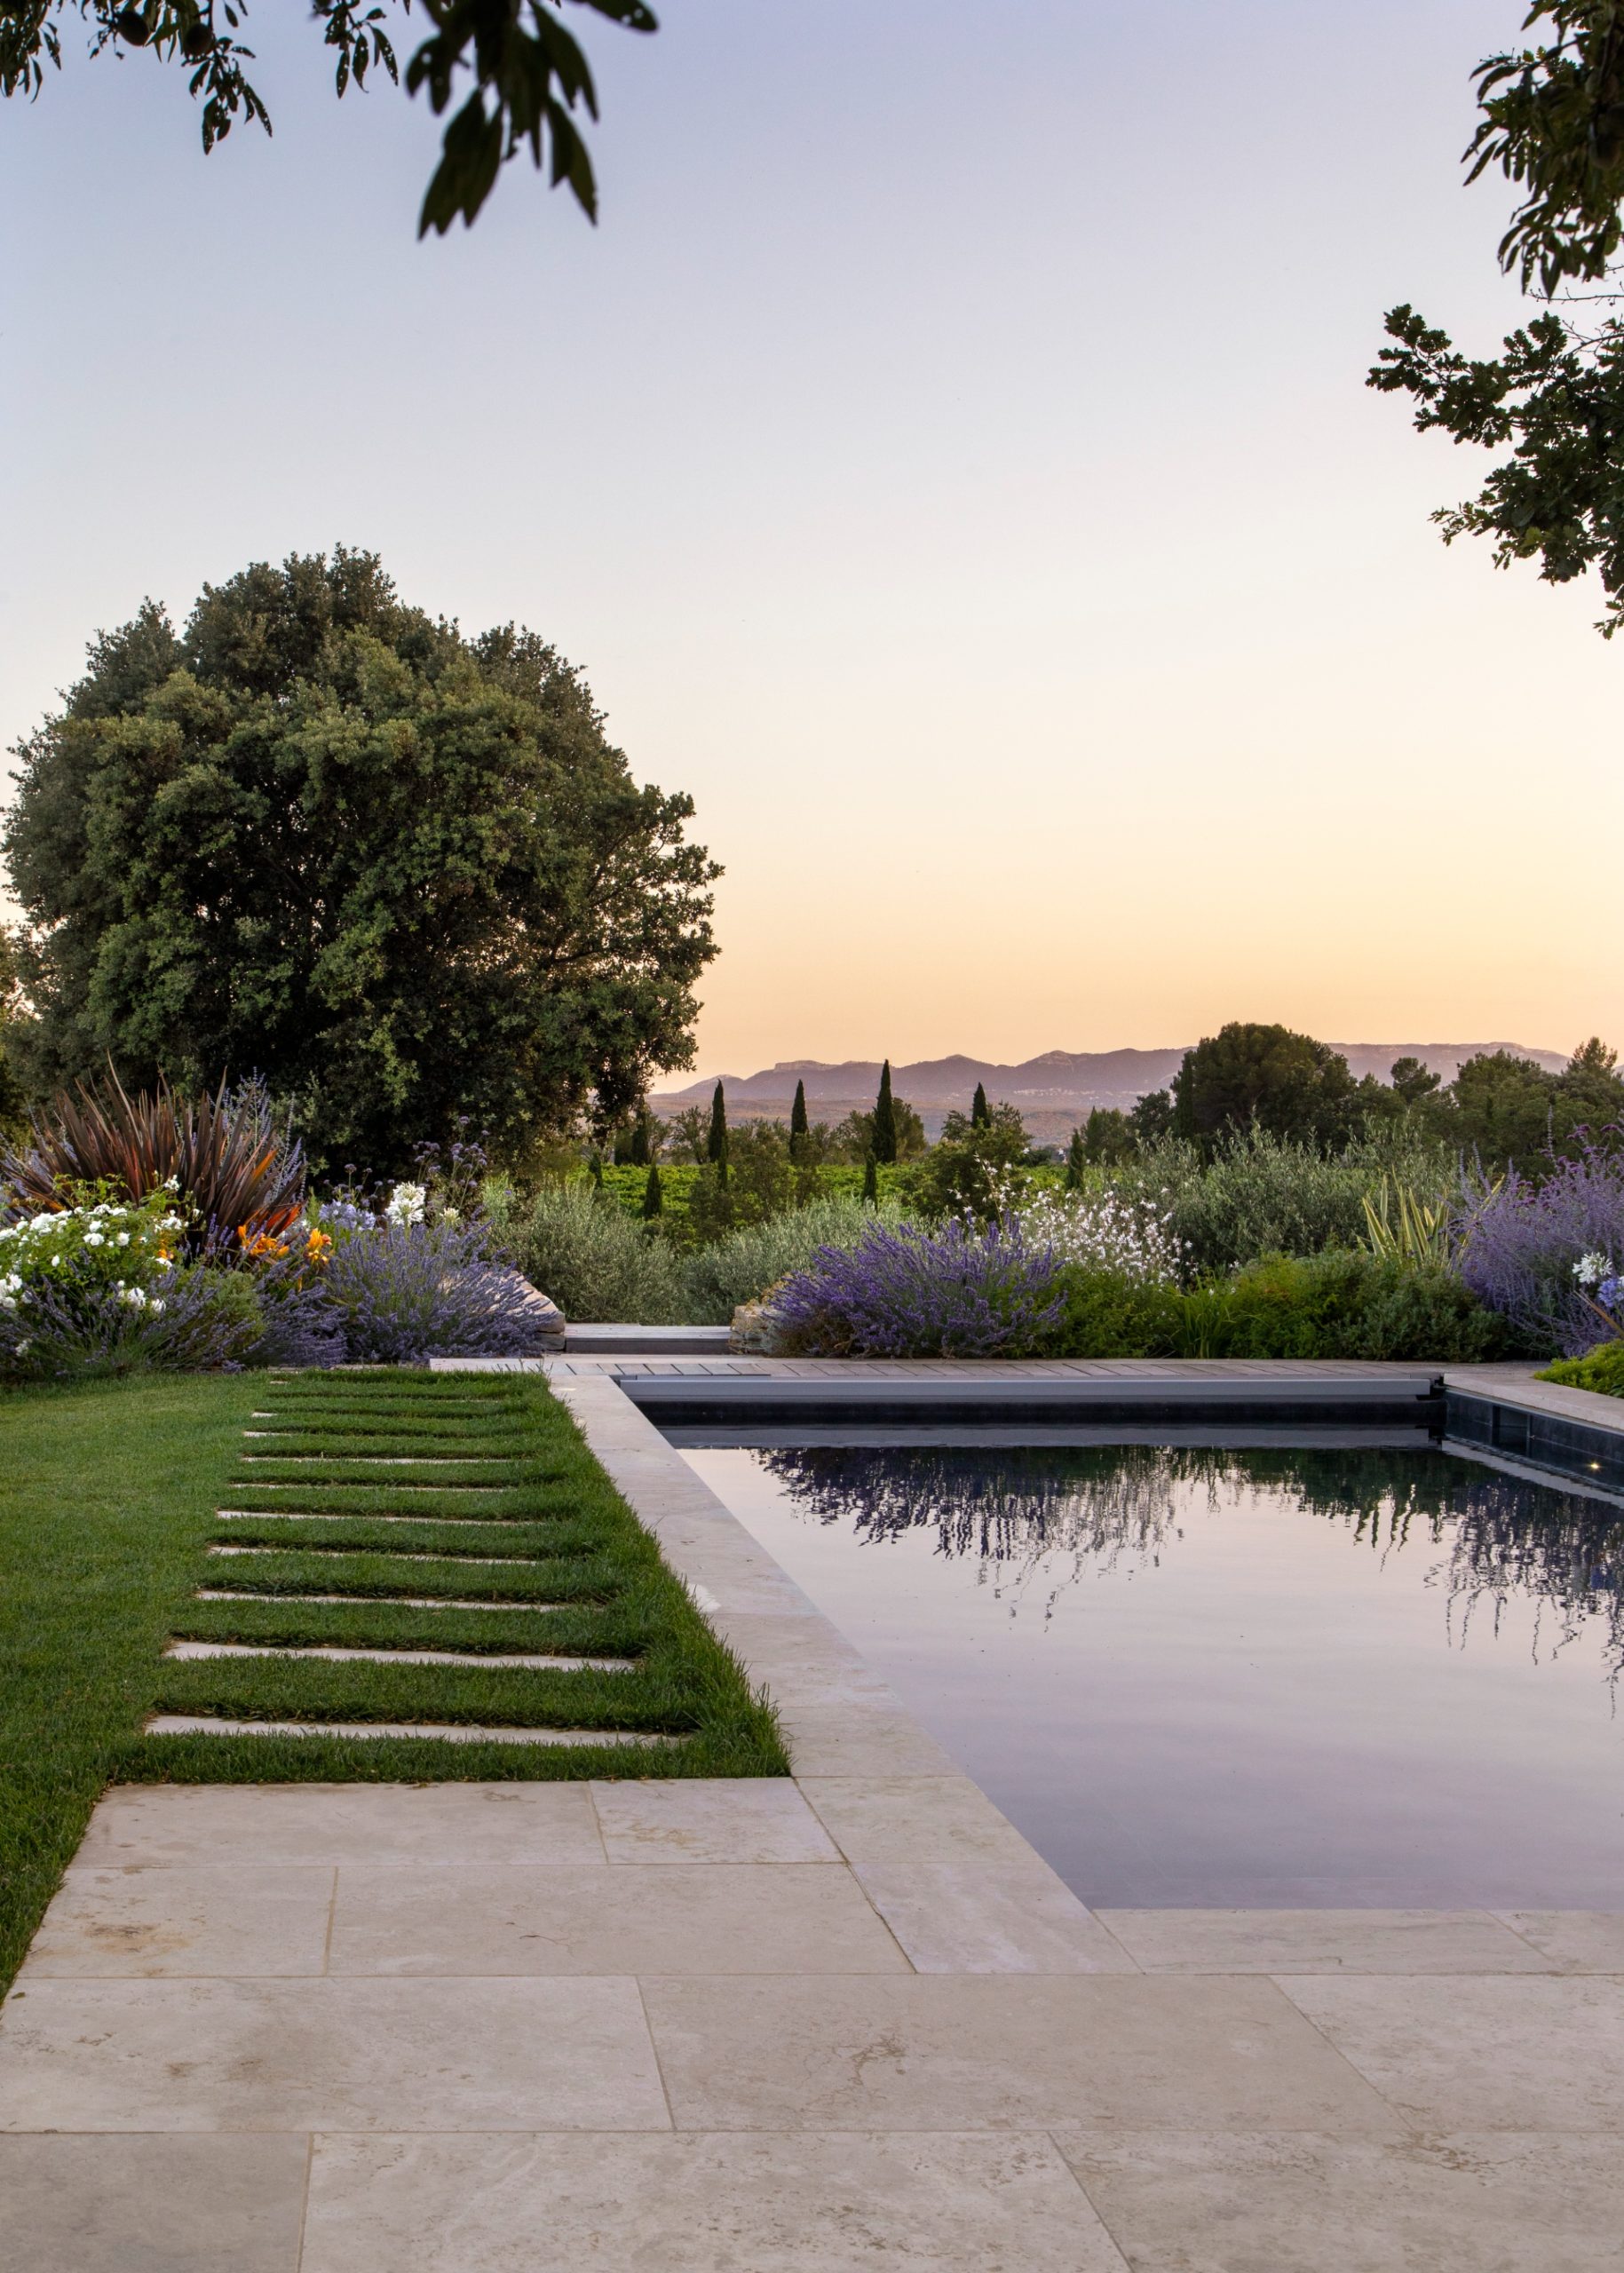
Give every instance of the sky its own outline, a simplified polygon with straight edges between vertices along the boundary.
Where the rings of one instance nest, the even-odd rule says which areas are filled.
[[[184,83],[147,56],[87,63],[70,14],[64,72],[0,115],[0,411],[10,442],[0,528],[0,745],[28,733],[78,674],[87,640],[154,594],[183,618],[204,580],[339,542],[379,551],[405,598],[463,622],[527,622],[582,667],[636,774],[695,796],[695,832],[724,865],[695,1070],[745,1072],[782,1057],[986,1056],[1184,1043],[1229,1018],[1275,1019],[1340,1041],[1505,1039],[1563,1049],[1595,1030],[1624,1046],[1617,948],[1620,642],[1598,638],[1599,591],[1494,569],[1482,543],[1443,547],[1428,515],[1474,490],[1490,460],[1412,431],[1405,402],[1364,387],[1388,306],[1407,299],[1479,352],[1526,312],[1493,259],[1509,197],[1498,182],[1462,187],[1473,63],[1516,35],[1520,0],[662,0],[659,35],[642,39],[571,8],[599,81],[599,226],[516,162],[472,231],[418,243],[415,218],[439,139],[427,107],[386,87],[335,102],[327,57],[295,0],[255,0],[248,24],[275,138],[242,128],[205,160]]]

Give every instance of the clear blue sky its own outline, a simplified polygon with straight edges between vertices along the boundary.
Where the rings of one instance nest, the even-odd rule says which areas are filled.
[[[35,106],[0,113],[0,193],[11,223],[0,297],[0,397],[10,445],[0,574],[0,731],[14,740],[76,673],[85,640],[153,592],[182,615],[204,578],[337,541],[379,550],[405,596],[474,626],[524,619],[582,664],[638,772],[697,796],[700,832],[726,866],[699,1065],[741,1071],[778,1056],[1029,1051],[1183,1041],[1230,1016],[1279,1018],[1343,1039],[1624,1037],[1616,975],[1620,645],[1596,637],[1596,594],[1493,572],[1482,547],[1442,549],[1426,515],[1470,487],[1477,465],[1362,386],[1386,306],[1405,297],[1485,349],[1518,311],[1493,263],[1505,193],[1460,186],[1472,62],[1515,31],[1520,6],[1450,0],[666,0],[661,34],[640,41],[573,10],[600,77],[600,227],[515,164],[473,233],[418,245],[414,218],[438,139],[426,109],[386,88],[340,105],[297,0],[257,0],[250,21],[276,138],[240,131],[206,162],[181,83],[144,58],[86,65],[70,19],[67,67]]]

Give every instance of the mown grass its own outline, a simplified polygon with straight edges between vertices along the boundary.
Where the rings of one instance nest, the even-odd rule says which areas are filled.
[[[787,1773],[774,1716],[711,1632],[543,1383],[531,1379],[345,1374],[141,1381],[16,1392],[0,1403],[0,1984],[11,1975],[107,1781],[404,1781]],[[412,1738],[143,1733],[155,1711],[246,1721],[419,1722],[629,1732],[646,1744],[541,1746]],[[237,1659],[177,1661],[161,1654],[170,1638],[284,1645],[532,1652],[622,1659],[613,1671]],[[243,1431],[270,1430],[340,1457],[273,1463],[242,1458],[270,1445]],[[429,1453],[476,1453],[477,1469],[396,1464],[397,1455]],[[339,1595],[338,1602],[294,1602],[298,1593]],[[244,1599],[201,1600],[200,1588]]]

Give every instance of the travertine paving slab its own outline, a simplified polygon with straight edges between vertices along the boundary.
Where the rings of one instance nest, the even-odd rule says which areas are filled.
[[[900,1864],[1002,1860],[1017,1866],[1030,1864],[1034,1850],[972,1780],[955,1770],[936,1778],[885,1776],[817,1777],[799,1773],[796,1781],[840,1849],[853,1864]]]
[[[381,1738],[430,1738],[452,1744],[494,1743],[524,1746],[583,1746],[664,1745],[684,1741],[681,1738],[650,1732],[491,1724],[378,1722],[238,1720],[206,1715],[157,1714],[146,1723],[146,1733],[157,1736],[190,1735],[260,1738],[323,1736],[365,1743]]]
[[[1123,2273],[1123,2261],[1055,2147],[1042,2135],[877,2137],[850,2134],[611,2138],[317,2139],[302,2273],[883,2273],[906,2267],[922,2273]]]
[[[645,1980],[644,1997],[677,2126],[686,2129],[1029,2127],[1071,2122],[1208,2127],[1344,2129],[1380,2135],[1398,2128],[1390,2109],[1267,1981],[1010,1975],[817,1979]]]
[[[626,1980],[393,1980],[326,1978],[310,1981],[34,1981],[6,2003],[0,2042],[0,2130],[191,2131],[666,2129],[669,2120],[635,1983]]]
[[[1410,1910],[1137,1909],[1101,1911],[1098,1916],[1145,1970],[1206,1973],[1320,1974],[1338,1973],[1452,1975],[1551,1971],[1552,1968],[1527,1942],[1489,1913]]]
[[[252,1869],[193,1865],[174,1869],[71,1866],[44,1916],[20,1977],[26,1988],[34,1977],[314,1976],[322,1972],[336,1873],[329,1866],[271,1865]]]
[[[1555,1968],[1563,1971],[1624,1974],[1624,1912],[1550,1911],[1501,1913],[1507,1924],[1537,1949]]]
[[[590,1787],[607,1857],[616,1864],[839,1864],[839,1854],[796,1784],[788,1778],[737,1779],[648,1779],[593,1783]]]
[[[855,1876],[917,1971],[932,1974],[1136,1972],[1134,1960],[1054,1873],[1034,1857],[1025,1865],[994,1862],[860,1865]]]
[[[1282,1991],[1407,2119],[1430,2128],[1624,2132],[1624,1981],[1596,1977],[1551,1977],[1388,1980],[1345,1976],[1335,1978],[1283,1978]]]
[[[782,1709],[780,1717],[797,1776],[834,1777],[875,1773],[891,1778],[941,1778],[956,1772],[956,1762],[900,1707],[840,1701],[826,1703],[812,1701]]]
[[[636,1866],[535,1869],[470,1865],[458,1870],[345,1867],[339,1872],[329,1963],[334,1974],[408,1975],[875,1974],[907,1972],[907,1961],[849,1873],[820,1865],[715,1865],[700,1871]]]
[[[502,1612],[520,1610],[527,1613],[556,1612],[564,1605],[532,1601],[496,1601],[451,1596],[416,1597],[368,1596],[364,1593],[295,1594],[234,1589],[199,1588],[194,1590],[194,1599],[201,1601],[243,1601],[281,1605],[339,1604],[365,1607],[406,1607],[431,1610],[471,1610]]]
[[[626,1658],[582,1657],[538,1652],[485,1652],[441,1648],[268,1643],[256,1644],[207,1641],[173,1641],[162,1653],[167,1659],[184,1660],[293,1659],[315,1661],[453,1666],[484,1669],[506,1667],[572,1672],[588,1670],[625,1673],[637,1669],[635,1660]]]
[[[397,1786],[368,1785],[117,1786],[98,1803],[77,1859],[81,1865],[174,1865],[186,1863],[465,1863],[472,1854],[492,1863],[574,1864],[603,1860],[603,1848],[587,1786],[563,1782]]]
[[[151,2135],[133,2137],[57,2134],[0,2137],[0,2254],[14,2273],[296,2273],[309,2150],[305,2138],[293,2135]]]
[[[1615,2273],[1624,2259],[1618,2152],[1611,2141],[1546,2135],[1431,2135],[1383,2142],[1336,2136],[1078,2133],[1054,2133],[1135,2273]]]

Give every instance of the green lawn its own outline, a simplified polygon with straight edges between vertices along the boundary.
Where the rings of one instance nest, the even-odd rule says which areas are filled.
[[[12,1393],[0,1399],[0,1989],[8,1979],[107,1780],[406,1780],[787,1773],[776,1726],[543,1384],[533,1379],[391,1374],[141,1380]],[[244,1720],[412,1721],[631,1732],[649,1744],[543,1746],[416,1739],[143,1734],[149,1715],[167,1712]],[[622,1661],[614,1671],[269,1659],[165,1660],[168,1639],[579,1655]]]

